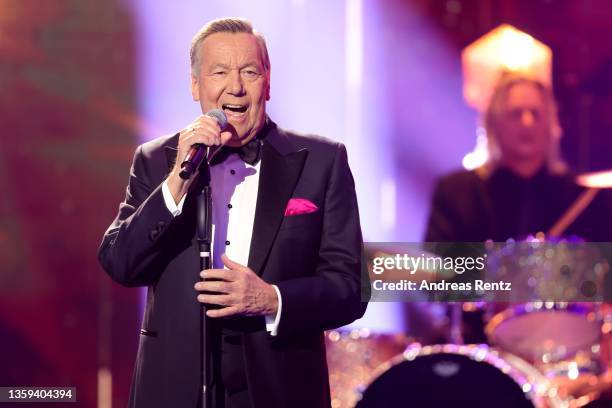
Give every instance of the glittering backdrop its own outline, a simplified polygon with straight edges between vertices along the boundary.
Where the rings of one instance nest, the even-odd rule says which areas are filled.
[[[135,82],[134,21],[120,1],[6,0],[0,2],[0,279],[0,385],[76,386],[81,406],[96,406],[98,368],[113,367],[118,406],[125,405],[136,344],[137,300],[132,292],[112,284],[100,271],[95,254],[101,235],[121,200],[136,137],[138,104]]]
[[[456,1],[348,0],[332,2],[320,0],[212,1],[185,0],[180,2],[141,0],[0,0],[0,303],[0,385],[77,385],[81,406],[110,407],[126,405],[142,304],[138,290],[120,288],[102,273],[95,258],[96,247],[123,196],[131,157],[137,143],[180,129],[199,113],[189,94],[188,46],[192,35],[207,19],[235,14],[251,19],[267,38],[272,61],[272,98],[269,113],[281,126],[325,135],[346,143],[356,181],[365,238],[371,241],[416,241],[422,236],[433,179],[460,165],[462,157],[473,147],[476,116],[461,101],[460,49],[501,22],[512,23],[550,45],[555,53],[555,80],[566,136],[563,144],[571,163],[581,169],[610,167],[612,44],[604,36],[612,22],[612,11],[604,0],[586,2],[506,0]],[[383,331],[411,330],[396,304],[371,305],[365,318],[355,324]]]

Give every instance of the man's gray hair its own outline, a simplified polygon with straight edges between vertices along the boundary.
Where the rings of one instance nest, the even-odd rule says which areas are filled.
[[[245,33],[254,35],[260,45],[265,71],[270,71],[270,62],[265,39],[261,34],[254,29],[251,22],[243,18],[232,17],[222,18],[211,21],[202,27],[192,40],[190,50],[190,58],[192,75],[197,75],[201,64],[200,57],[200,50],[202,42],[211,35],[217,33]]]
[[[501,158],[497,137],[497,133],[499,130],[498,122],[503,114],[505,107],[507,94],[512,87],[520,83],[525,83],[533,85],[541,94],[546,106],[546,113],[549,126],[547,130],[550,138],[550,145],[546,159],[549,171],[556,174],[560,174],[567,171],[567,166],[561,155],[560,143],[561,139],[562,131],[559,121],[557,107],[551,87],[544,84],[539,80],[522,73],[502,72],[498,81],[494,89],[488,106],[485,113],[483,120],[487,136],[487,145],[489,152],[489,158],[485,165],[490,170],[496,166]]]

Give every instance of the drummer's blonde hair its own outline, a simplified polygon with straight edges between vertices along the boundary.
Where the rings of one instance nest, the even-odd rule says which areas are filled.
[[[547,165],[550,172],[554,174],[559,174],[567,171],[567,166],[561,155],[560,145],[562,129],[559,123],[557,105],[551,88],[547,86],[538,80],[523,74],[508,72],[503,72],[493,91],[488,107],[485,112],[483,119],[483,124],[486,131],[488,151],[488,160],[485,164],[483,169],[487,174],[497,166],[501,158],[501,152],[498,145],[496,131],[499,119],[504,112],[506,101],[506,97],[510,89],[517,84],[526,83],[530,84],[540,91],[545,103],[548,116],[550,144],[546,159]]]

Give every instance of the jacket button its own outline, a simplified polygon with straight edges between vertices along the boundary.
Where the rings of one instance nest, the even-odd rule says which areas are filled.
[[[150,240],[153,241],[158,237],[159,233],[158,231],[154,230],[155,231],[151,231],[149,235]]]

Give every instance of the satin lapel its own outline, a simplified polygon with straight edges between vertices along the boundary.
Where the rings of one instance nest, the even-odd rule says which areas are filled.
[[[281,154],[274,145],[275,140],[283,142],[276,131],[265,139],[262,148],[261,170],[252,237],[248,264],[257,274],[261,274],[261,270],[269,253],[284,215],[285,208],[294,190],[304,165],[308,153],[305,149],[289,153],[285,155]],[[276,147],[282,147],[281,151],[285,150],[280,142]]]

